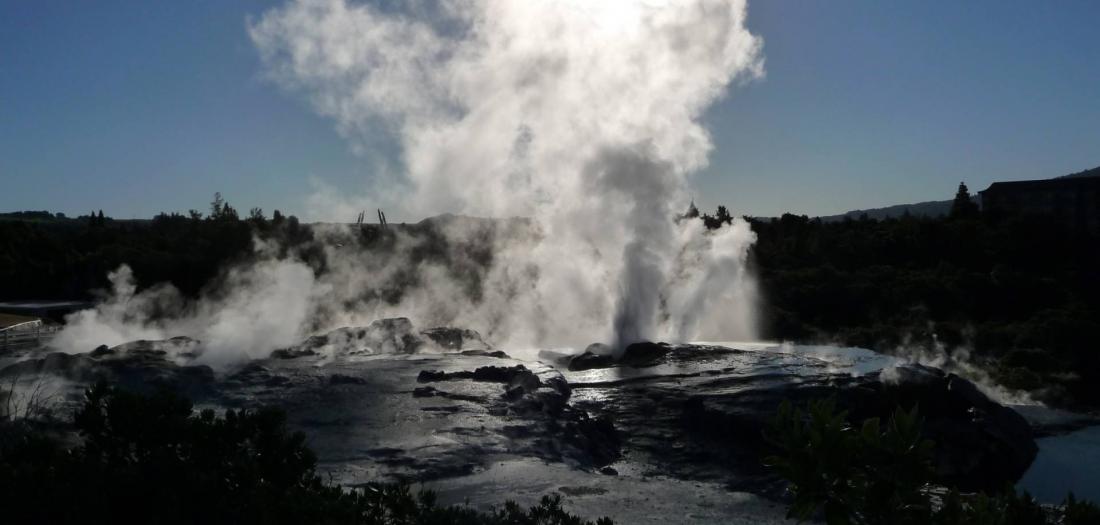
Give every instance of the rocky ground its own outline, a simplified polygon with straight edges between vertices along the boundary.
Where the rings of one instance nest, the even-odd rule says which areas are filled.
[[[189,394],[201,407],[234,408],[273,405],[286,409],[291,424],[306,433],[324,471],[350,487],[381,479],[405,481],[435,489],[444,503],[476,502],[483,506],[514,499],[528,503],[547,493],[561,493],[573,511],[589,516],[608,515],[622,522],[768,522],[783,517],[782,486],[759,463],[768,448],[760,433],[780,402],[832,396],[857,419],[888,415],[894,406],[919,404],[928,435],[937,442],[937,470],[967,488],[999,488],[1021,477],[1037,453],[1030,424],[1016,412],[990,400],[968,381],[935,369],[906,365],[867,351],[793,351],[790,347],[718,344],[668,345],[647,343],[632,345],[618,361],[597,344],[580,356],[543,352],[538,359],[518,359],[485,343],[474,331],[450,328],[418,330],[406,319],[386,319],[364,327],[342,328],[235,368],[218,372],[203,364],[201,343],[186,338],[135,342],[76,355],[31,355],[0,370],[0,382],[14,385],[23,398],[36,391],[59,412],[75,407],[85,386],[101,378],[146,391],[164,385]]]

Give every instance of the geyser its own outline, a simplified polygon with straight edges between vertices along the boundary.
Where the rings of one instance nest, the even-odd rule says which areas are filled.
[[[324,192],[311,198],[312,218],[345,222],[365,203],[421,216],[446,212],[493,217],[530,216],[537,234],[519,241],[511,237],[494,238],[492,262],[473,295],[444,270],[428,265],[416,267],[418,288],[407,290],[396,304],[365,299],[402,261],[402,244],[381,263],[376,253],[348,253],[326,245],[329,265],[291,299],[309,314],[288,319],[297,334],[392,314],[407,315],[420,325],[452,324],[474,328],[509,348],[584,346],[593,341],[608,341],[618,348],[637,340],[753,339],[755,287],[744,262],[755,235],[740,218],[709,233],[698,219],[679,219],[689,202],[688,176],[706,165],[711,143],[699,117],[733,83],[762,75],[761,40],[745,29],[746,3],[742,0],[623,1],[451,0],[389,4],[352,3],[342,0],[294,0],[249,22],[248,30],[270,77],[286,90],[304,96],[321,115],[328,116],[357,151],[369,152],[379,129],[391,133],[401,150],[400,184],[377,184],[363,197]],[[469,237],[468,222],[452,221],[447,236]],[[347,235],[340,227],[329,227],[321,237]],[[265,280],[236,279],[244,286],[264,286]],[[302,266],[291,258],[270,265]],[[270,297],[261,293],[237,293],[241,297]],[[271,351],[246,347],[237,352]],[[102,314],[95,322],[115,322]],[[251,339],[273,344],[269,337]]]

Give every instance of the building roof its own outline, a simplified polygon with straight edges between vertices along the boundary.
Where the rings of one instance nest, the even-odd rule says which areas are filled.
[[[93,304],[87,301],[12,301],[10,302],[0,302],[0,308],[17,309],[42,309],[65,308],[85,308]]]
[[[998,182],[993,183],[986,189],[978,193],[984,193],[992,191],[1019,191],[1085,187],[1092,186],[1096,186],[1100,187],[1100,176],[1083,176],[1081,177],[1067,177],[1051,179]]]

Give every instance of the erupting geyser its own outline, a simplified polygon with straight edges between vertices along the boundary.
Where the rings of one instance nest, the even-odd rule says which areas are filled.
[[[746,2],[738,0],[530,1],[489,0],[445,1],[430,11],[417,7],[398,12],[340,1],[301,0],[270,12],[252,26],[252,36],[275,77],[290,89],[306,93],[320,112],[333,118],[352,141],[372,124],[388,125],[400,138],[412,191],[399,197],[402,206],[426,215],[444,210],[474,214],[533,216],[547,235],[535,250],[511,251],[504,245],[493,289],[514,279],[514,268],[532,266],[539,269],[528,293],[491,298],[479,307],[496,310],[510,326],[504,333],[529,343],[560,343],[563,336],[626,343],[643,338],[751,337],[752,291],[743,270],[744,254],[754,237],[740,220],[707,238],[694,221],[672,222],[687,207],[686,177],[705,164],[711,141],[697,119],[733,80],[761,75],[760,40],[745,29]]]
[[[367,150],[377,129],[387,130],[400,145],[404,183],[372,188],[369,198],[346,198],[324,193],[312,197],[313,219],[346,220],[367,202],[418,216],[448,212],[491,217],[530,216],[539,235],[533,242],[495,241],[492,264],[474,298],[430,269],[421,269],[421,291],[406,293],[400,304],[367,304],[358,299],[372,283],[359,264],[334,265],[298,295],[312,314],[296,320],[300,331],[393,313],[410,316],[421,325],[452,324],[475,328],[508,347],[574,346],[605,340],[617,348],[638,340],[753,339],[754,288],[744,262],[755,235],[740,218],[709,233],[698,219],[679,220],[689,201],[688,176],[706,165],[711,143],[699,117],[734,82],[762,75],[761,40],[745,28],[745,0],[609,1],[449,0],[378,5],[337,0],[295,0],[249,22],[249,30],[272,79],[291,92],[304,95],[358,150]],[[248,282],[282,285],[262,279]]]

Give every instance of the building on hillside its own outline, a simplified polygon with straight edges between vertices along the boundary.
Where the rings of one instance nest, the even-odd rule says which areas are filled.
[[[65,316],[74,312],[94,307],[93,303],[85,301],[14,301],[12,302],[0,302],[0,314],[8,314],[26,316],[51,320],[57,322],[63,322]]]
[[[1040,215],[1052,217],[1068,226],[1100,233],[1100,176],[1088,176],[1086,177],[1066,177],[1053,179],[1006,182],[996,182],[980,193],[983,213],[1006,216],[1007,215],[1032,216]]]

